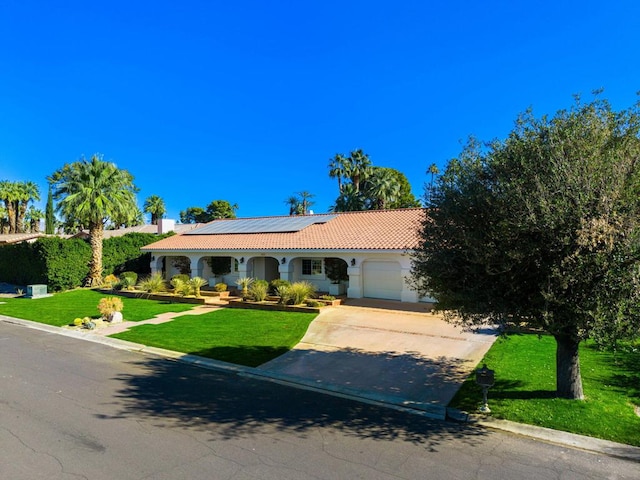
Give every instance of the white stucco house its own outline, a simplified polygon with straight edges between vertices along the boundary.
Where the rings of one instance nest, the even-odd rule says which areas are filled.
[[[189,231],[169,237],[146,246],[141,251],[151,253],[151,272],[162,272],[167,279],[186,268],[192,277],[211,278],[210,283],[223,282],[235,288],[235,281],[241,277],[253,277],[269,281],[280,278],[292,282],[304,280],[314,283],[318,291],[343,294],[351,298],[365,297],[413,302],[421,301],[417,293],[409,287],[406,281],[410,274],[412,249],[416,247],[419,240],[418,231],[425,212],[423,208],[380,210],[295,216],[263,217],[216,220]],[[327,276],[328,264],[345,266],[348,277],[337,283]],[[218,268],[224,266],[224,273],[215,274],[211,267]]]

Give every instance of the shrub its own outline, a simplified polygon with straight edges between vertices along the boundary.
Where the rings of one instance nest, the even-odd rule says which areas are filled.
[[[295,305],[302,304],[307,298],[312,297],[316,290],[316,287],[312,284],[306,281],[299,281],[291,284],[289,288],[289,298],[291,302]]]
[[[196,276],[189,281],[189,285],[191,288],[196,297],[200,297],[201,295],[200,291],[201,287],[207,284],[207,281],[200,277]]]
[[[110,289],[113,289],[119,281],[118,277],[112,274],[108,274],[110,275],[105,276],[103,280],[103,286]]]
[[[282,286],[289,286],[290,282],[286,280],[282,279],[273,279],[269,284],[269,293],[273,294],[277,294],[278,289]]]
[[[336,299],[336,297],[332,295],[321,295],[319,298],[323,300],[327,300],[332,301]]]
[[[280,297],[279,304],[287,304],[292,303],[291,294],[291,284],[281,284],[276,290],[275,294]]]
[[[258,280],[253,283],[249,288],[248,293],[250,297],[255,301],[261,302],[264,301],[268,293],[268,287],[269,285],[267,281],[263,280]]]
[[[242,277],[238,279],[235,283],[241,288],[243,297],[247,297],[248,295],[248,287],[254,282],[254,278],[250,277]]]
[[[138,275],[136,272],[128,271],[120,274],[119,278],[121,282],[123,288],[130,289],[134,287],[137,283]]]
[[[190,281],[190,277],[188,274],[184,274],[180,273],[182,274],[177,274],[172,277],[171,280],[171,281],[176,280],[176,279],[186,283]]]
[[[307,299],[305,302],[307,306],[312,307],[320,307],[322,304],[316,300],[312,299]]]
[[[97,308],[103,318],[109,318],[114,312],[118,312],[122,311],[123,307],[123,303],[121,299],[117,297],[103,297],[99,302]]]
[[[227,284],[221,282],[216,284],[215,283],[214,290],[217,292],[223,292],[227,291]]]
[[[82,326],[84,322],[85,321],[81,318],[75,318],[73,322],[73,325],[76,326]]]
[[[192,294],[192,287],[189,279],[188,281],[184,281],[181,277],[184,275],[176,275],[170,282],[174,289],[174,293],[178,295],[185,296]]]
[[[166,292],[166,284],[164,279],[161,273],[157,272],[141,280],[139,285],[140,289],[148,293]]]

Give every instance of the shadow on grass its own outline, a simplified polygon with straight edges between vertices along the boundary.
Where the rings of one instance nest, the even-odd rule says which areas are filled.
[[[438,446],[457,439],[471,445],[477,444],[486,431],[473,425],[444,422],[386,408],[374,406],[302,389],[298,389],[229,372],[213,371],[163,359],[148,358],[143,361],[133,362],[127,370],[134,373],[121,374],[114,379],[122,385],[115,394],[122,409],[116,417],[100,416],[106,418],[146,417],[155,422],[193,428],[211,433],[212,437],[226,439],[246,437],[257,434],[273,434],[274,430],[297,434],[301,437],[316,435],[319,428],[338,431],[349,436],[390,441],[397,440],[423,445],[429,450],[436,451]]]
[[[190,355],[195,355],[231,363],[252,367],[256,367],[277,357],[285,353],[290,350],[285,347],[261,346],[247,346],[239,348],[235,347],[224,347],[215,347],[189,352]]]
[[[591,345],[586,347],[600,355],[604,362],[606,362],[612,373],[606,379],[607,384],[618,389],[632,401],[636,405],[640,405],[640,346],[636,345],[623,344],[615,354],[610,351],[599,351],[595,345]]]

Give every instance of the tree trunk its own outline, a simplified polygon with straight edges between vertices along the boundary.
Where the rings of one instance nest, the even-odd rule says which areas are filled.
[[[563,398],[583,400],[584,397],[580,370],[579,355],[579,341],[574,335],[555,335],[555,339],[557,343],[556,358],[556,375],[557,395]]]
[[[5,206],[7,211],[7,215],[9,222],[9,234],[15,233],[19,233],[16,231],[16,214],[15,203],[9,200],[5,200]]]
[[[89,265],[89,272],[85,282],[85,286],[90,287],[99,286],[102,282],[102,263],[103,229],[102,223],[95,224],[90,224],[89,229],[89,239],[92,252],[92,256]]]

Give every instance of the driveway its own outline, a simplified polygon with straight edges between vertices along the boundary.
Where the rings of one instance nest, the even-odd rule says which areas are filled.
[[[324,309],[312,323],[300,343],[291,351],[259,367],[266,372],[311,385],[326,387],[372,399],[377,399],[427,410],[442,409],[450,402],[464,380],[474,369],[496,339],[496,331],[489,329],[476,333],[466,332],[445,322],[440,315],[428,312],[425,304],[419,304],[411,308],[398,302],[366,300],[349,300],[348,304]]]

